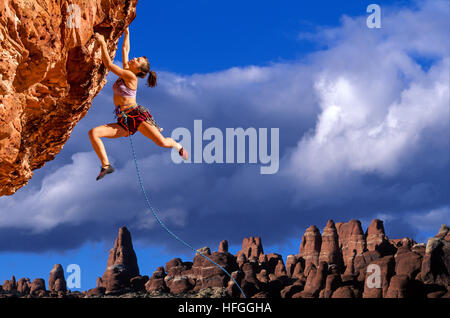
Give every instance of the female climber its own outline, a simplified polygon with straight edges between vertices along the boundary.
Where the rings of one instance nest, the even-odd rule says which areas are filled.
[[[175,148],[184,160],[188,160],[188,153],[180,144],[171,138],[165,137],[161,134],[162,128],[160,128],[147,108],[136,103],[136,96],[138,81],[138,77],[143,78],[148,74],[147,85],[154,88],[157,84],[157,76],[155,72],[150,70],[150,65],[148,59],[144,56],[128,60],[130,48],[129,41],[129,29],[125,29],[122,51],[123,68],[113,64],[109,56],[106,43],[103,36],[97,33],[94,36],[100,45],[102,53],[102,60],[107,68],[119,77],[113,85],[116,123],[111,123],[99,126],[94,128],[89,131],[89,137],[93,147],[102,164],[100,173],[96,179],[98,180],[102,178],[107,174],[115,172],[109,161],[101,137],[112,138],[117,138],[132,135],[138,130],[145,136],[152,140],[159,146],[167,148]]]

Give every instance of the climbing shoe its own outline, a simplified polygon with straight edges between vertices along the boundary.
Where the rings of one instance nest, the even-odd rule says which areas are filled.
[[[102,167],[100,173],[97,177],[96,180],[99,180],[103,178],[106,174],[110,174],[110,173],[114,172],[114,168],[110,165],[105,166],[107,167]]]
[[[189,159],[188,158],[188,154],[186,150],[182,147],[179,151],[180,156],[185,160]]]

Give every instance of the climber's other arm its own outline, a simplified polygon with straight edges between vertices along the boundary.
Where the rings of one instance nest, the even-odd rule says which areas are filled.
[[[128,65],[130,48],[129,35],[129,31],[128,27],[127,27],[124,32],[124,36],[122,50],[123,69],[129,70],[128,69]]]
[[[128,70],[123,69],[116,65],[112,62],[110,56],[109,57],[107,46],[103,36],[97,33],[96,32],[95,37],[100,45],[102,53],[102,60],[106,67],[115,74],[124,79],[129,79],[134,81],[135,77],[134,73]]]

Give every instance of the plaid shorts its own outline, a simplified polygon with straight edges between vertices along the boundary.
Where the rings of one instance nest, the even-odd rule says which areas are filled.
[[[163,131],[156,122],[150,112],[146,107],[139,105],[135,105],[124,110],[123,112],[126,115],[125,118],[120,110],[120,106],[116,106],[115,111],[114,109],[115,117],[119,125],[133,135],[137,131],[139,126],[142,122],[146,121],[157,128],[160,132]]]

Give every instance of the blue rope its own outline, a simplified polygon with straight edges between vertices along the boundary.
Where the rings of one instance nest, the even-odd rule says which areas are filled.
[[[191,249],[196,253],[199,253],[202,257],[206,259],[215,265],[228,275],[236,285],[238,287],[244,298],[246,298],[245,294],[239,285],[231,275],[228,271],[208,257],[201,252],[192,247],[192,246],[180,238],[174,233],[169,229],[167,227],[161,220],[157,214],[154,210],[152,205],[144,188],[139,168],[137,161],[136,155],[132,139],[132,135],[128,129],[130,143],[135,164],[139,183],[142,191],[144,195],[146,202],[152,213],[160,225],[172,236],[177,240],[186,246]],[[123,117],[124,117],[128,128],[128,116],[123,112],[121,112]]]

